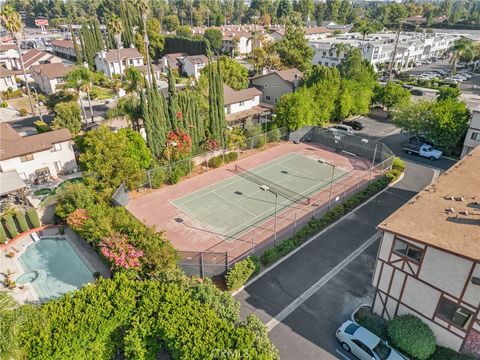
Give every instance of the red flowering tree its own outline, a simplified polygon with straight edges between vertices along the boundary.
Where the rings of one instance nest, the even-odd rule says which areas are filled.
[[[205,147],[207,151],[211,151],[215,150],[219,148],[219,144],[216,140],[212,139],[207,139],[205,143]]]
[[[86,209],[76,209],[76,210],[69,214],[66,220],[68,225],[73,229],[77,231],[80,231],[82,227],[89,218],[88,213]]]
[[[144,252],[136,248],[131,244],[129,242],[128,236],[120,233],[115,233],[104,238],[103,238],[100,244],[101,253],[111,262],[114,268],[123,268],[128,269],[140,267],[140,258],[143,256]]]
[[[186,156],[190,154],[192,149],[192,141],[190,135],[182,129],[177,129],[177,130],[169,132],[167,136],[167,142],[165,150],[165,156],[169,161],[173,160],[177,160]]]

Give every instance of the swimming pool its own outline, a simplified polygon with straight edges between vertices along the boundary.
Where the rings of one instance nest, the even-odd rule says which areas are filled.
[[[44,301],[61,296],[69,291],[75,290],[94,280],[93,273],[65,238],[43,238],[39,241],[35,242],[28,246],[24,253],[20,256],[19,260],[25,271],[17,278],[22,284],[30,283],[35,291],[40,301]]]

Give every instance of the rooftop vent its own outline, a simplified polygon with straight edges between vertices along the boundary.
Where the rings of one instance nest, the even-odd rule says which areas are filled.
[[[471,282],[476,285],[480,285],[480,277],[476,277],[474,275],[471,279]]]
[[[464,201],[465,200],[464,197],[459,196],[454,198],[456,202],[457,201]]]
[[[469,212],[466,210],[462,211],[460,211],[460,214],[467,216],[469,215]]]
[[[445,208],[445,212],[448,214],[451,214],[455,212],[454,210],[455,209],[451,207],[446,209]]]

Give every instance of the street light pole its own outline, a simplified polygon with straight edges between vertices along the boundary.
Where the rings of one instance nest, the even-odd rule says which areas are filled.
[[[372,164],[372,168],[374,167],[375,163],[376,155],[377,151],[377,147],[378,145],[376,142],[375,146],[374,155],[373,154]]]
[[[43,118],[40,106],[40,104],[37,91],[35,87],[31,87],[31,88],[34,92],[35,93],[36,101],[39,113],[40,120],[43,121]]]
[[[328,161],[321,159],[319,159],[317,163],[326,164],[332,167],[331,179],[330,181],[329,196],[328,209],[330,209],[332,192],[333,190],[334,175],[335,173],[336,165],[328,162]]]
[[[277,215],[278,199],[278,195],[277,193],[272,191],[267,185],[261,185],[260,188],[261,190],[270,192],[271,193],[275,195],[275,201],[274,220],[274,246],[276,245],[277,235]]]

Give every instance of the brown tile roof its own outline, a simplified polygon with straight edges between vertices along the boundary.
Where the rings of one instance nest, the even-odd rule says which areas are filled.
[[[72,136],[68,129],[62,129],[43,133],[25,137],[21,137],[8,123],[0,123],[0,161],[24,155],[48,150],[52,148],[53,144],[66,141],[71,140]]]
[[[135,48],[121,48],[120,51],[120,58],[123,59],[143,58],[143,55]],[[111,50],[107,51],[105,55],[106,60],[110,62],[114,62],[118,61],[117,52],[116,48]]]
[[[378,226],[382,230],[428,245],[477,261],[480,261],[480,147],[477,147],[451,168],[441,175],[435,182],[424,189],[409,202],[395,212]],[[467,215],[461,212],[468,211]],[[448,212],[451,207],[453,212]]]
[[[0,51],[6,51],[12,49],[17,49],[17,46],[14,44],[0,44]]]
[[[55,46],[67,48],[74,48],[74,45],[72,40],[62,39],[58,39],[56,40],[52,40],[51,42],[52,46]]]
[[[36,49],[32,49],[23,54],[22,57],[25,68],[29,68],[37,62],[41,60],[48,61],[54,58],[55,58],[55,56],[47,52]]]
[[[5,67],[1,66],[0,67],[0,78],[3,78],[13,76],[15,75],[15,72],[7,69]]]
[[[331,30],[325,27],[320,26],[313,26],[311,27],[306,27],[305,30],[305,34],[307,35],[324,33],[328,33],[332,32]]]
[[[170,53],[172,54],[167,54],[166,53],[165,58],[167,62],[167,66],[171,69],[177,69],[181,67],[180,59],[185,57],[189,55],[185,53]]]
[[[208,60],[207,56],[203,55],[196,55],[192,56],[186,56],[185,59],[186,61],[187,59],[194,64],[199,64],[208,62]]]
[[[275,70],[272,72],[265,74],[261,75],[257,75],[251,78],[252,80],[260,78],[271,75],[272,74],[276,74],[285,81],[286,81],[293,84],[295,77],[296,76],[301,79],[304,75],[301,71],[295,68],[290,69],[280,70]]]
[[[262,94],[258,89],[254,88],[249,88],[237,91],[228,86],[229,85],[224,84],[224,105],[228,105],[241,102],[242,101],[252,100],[255,96],[259,96]]]
[[[62,77],[74,69],[74,67],[72,66],[67,66],[62,63],[53,63],[49,64],[35,65],[31,67],[31,72],[41,73],[43,74],[50,80],[54,79],[58,77]]]

